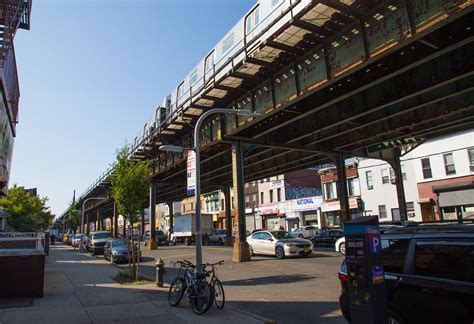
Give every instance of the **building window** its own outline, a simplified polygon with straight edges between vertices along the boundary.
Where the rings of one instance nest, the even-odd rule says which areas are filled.
[[[380,219],[384,219],[387,218],[386,207],[385,205],[379,205],[378,207],[379,213],[379,217]]]
[[[389,171],[390,179],[390,183],[394,184],[396,179],[395,173],[393,168],[390,168]]]
[[[455,166],[454,163],[452,154],[453,153],[443,154],[444,160],[446,175],[452,175],[456,174]]]
[[[245,188],[249,188],[249,183],[245,183]]]
[[[423,174],[423,178],[425,179],[432,178],[432,173],[430,163],[430,159],[428,158],[425,158],[421,159]]]
[[[257,205],[257,194],[255,193],[253,193],[252,198],[252,207],[256,207]]]
[[[329,183],[324,183],[324,185],[326,197],[327,200],[336,198],[335,197],[333,187],[333,182],[327,182]]]
[[[264,193],[262,192],[260,192],[260,204],[263,204],[264,202]]]
[[[366,171],[366,181],[368,190],[372,190],[373,188],[373,182],[372,171]]]
[[[281,200],[281,188],[277,188],[277,201],[280,202]]]
[[[225,53],[233,46],[234,42],[234,33],[233,33],[223,41],[222,50],[223,55]]]
[[[468,154],[470,166],[470,172],[473,173],[474,173],[474,148],[470,148],[469,150],[468,148]]]
[[[388,169],[381,169],[381,173],[382,181],[383,184],[386,184],[390,182]]]
[[[253,187],[257,186],[257,181],[253,181],[252,184]]]
[[[262,185],[264,183],[264,179],[261,179],[260,182]]]
[[[246,208],[250,208],[250,195],[246,195],[245,198],[245,206]]]
[[[351,197],[356,195],[355,190],[355,179],[348,179],[347,181],[348,195]]]
[[[269,193],[270,199],[270,203],[273,203],[273,190],[270,190]]]
[[[221,199],[221,202],[222,210],[224,210],[224,205],[225,207],[224,200],[225,199]]]

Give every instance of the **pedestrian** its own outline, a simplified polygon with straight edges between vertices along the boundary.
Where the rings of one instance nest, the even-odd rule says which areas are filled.
[[[56,237],[54,234],[51,234],[50,237],[50,243],[51,245],[55,245],[55,241]]]

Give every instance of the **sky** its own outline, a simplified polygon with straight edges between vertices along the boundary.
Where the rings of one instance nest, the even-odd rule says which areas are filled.
[[[73,189],[78,197],[114,162],[116,150],[133,140],[161,102],[215,45],[226,33],[252,6],[257,0],[33,0],[30,31],[19,30],[14,40],[21,93],[19,117],[11,170],[10,183],[30,188],[36,187],[40,196],[47,196],[52,212],[59,216],[72,200]]]

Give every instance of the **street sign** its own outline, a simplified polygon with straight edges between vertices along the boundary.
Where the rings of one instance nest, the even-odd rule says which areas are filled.
[[[191,150],[188,151],[187,164],[187,195],[192,197],[195,193],[196,181],[196,158],[195,151]]]

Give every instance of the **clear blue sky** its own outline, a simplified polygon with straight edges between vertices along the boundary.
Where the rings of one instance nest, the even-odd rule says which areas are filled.
[[[34,0],[33,4],[30,31],[18,30],[15,43],[21,93],[19,118],[11,171],[10,186],[15,183],[27,187],[37,187],[40,195],[49,197],[52,212],[59,215],[65,210],[72,197],[73,189],[79,195],[113,162],[116,149],[133,139],[161,102],[235,23],[249,10],[257,0]]]

